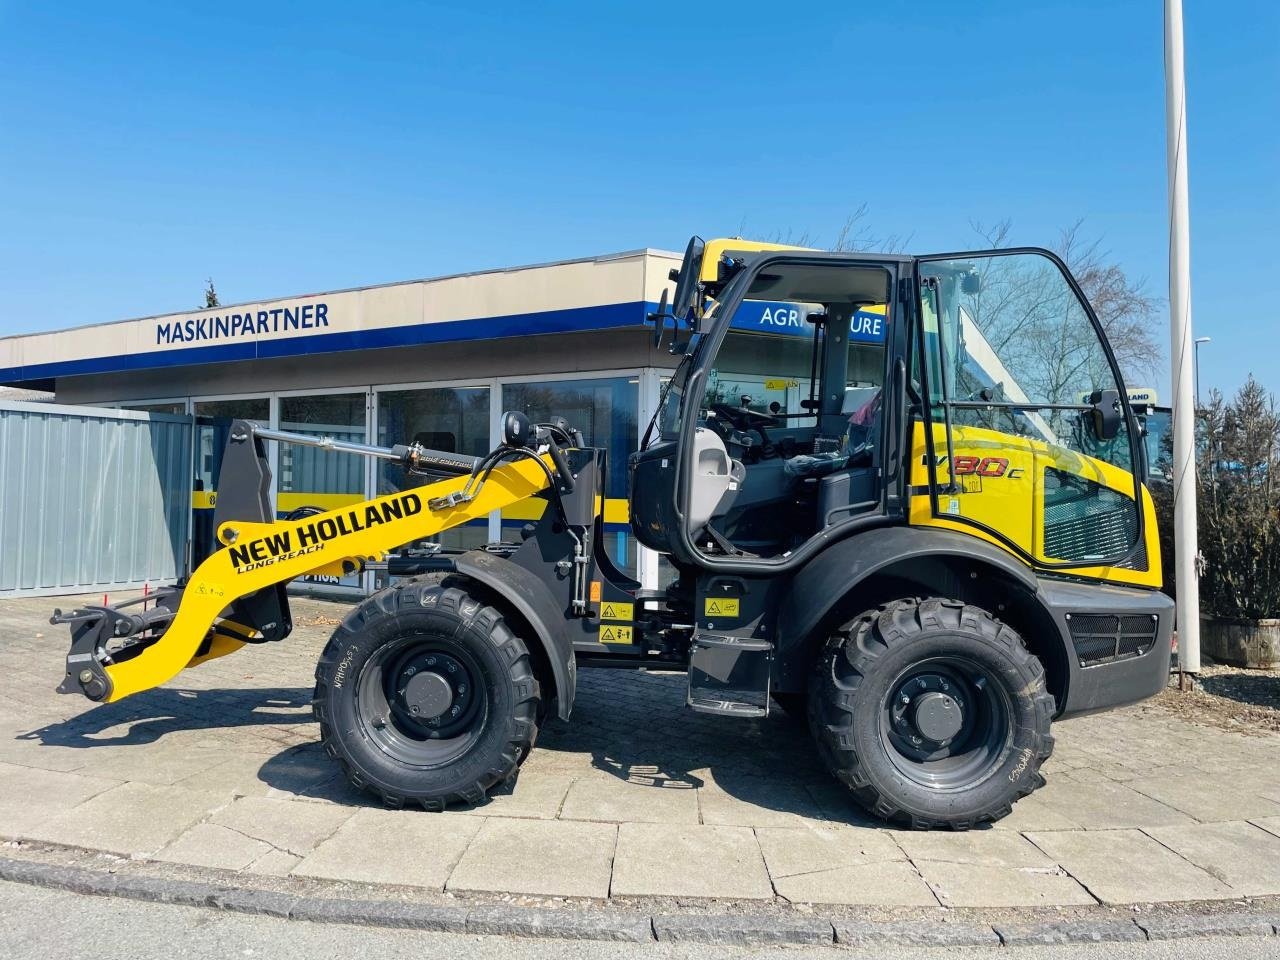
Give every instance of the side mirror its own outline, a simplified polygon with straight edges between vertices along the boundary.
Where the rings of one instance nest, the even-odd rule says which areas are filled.
[[[1090,396],[1092,425],[1095,436],[1101,440],[1112,440],[1119,434],[1124,417],[1119,392],[1115,390],[1096,390]]]
[[[668,289],[664,287],[661,294],[658,309],[655,313],[650,313],[649,318],[654,324],[653,343],[654,349],[659,348],[663,338],[667,316],[669,315],[668,298]]]

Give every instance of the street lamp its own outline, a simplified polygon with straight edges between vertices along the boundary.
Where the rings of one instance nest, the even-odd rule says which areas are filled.
[[[1194,387],[1196,406],[1198,409],[1201,405],[1199,382],[1199,349],[1201,344],[1211,342],[1211,337],[1206,336],[1202,337],[1198,337],[1194,339]]]

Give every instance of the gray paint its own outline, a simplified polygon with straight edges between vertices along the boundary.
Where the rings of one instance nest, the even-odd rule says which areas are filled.
[[[192,422],[190,417],[92,409],[42,403],[0,402],[0,592],[0,596],[52,595],[127,588],[174,581],[185,564],[190,512]]]
[[[56,385],[58,402],[97,403],[221,394],[265,394],[273,391],[316,390],[441,381],[449,382],[639,368],[644,366],[673,367],[676,362],[665,347],[654,351],[651,333],[640,329],[530,336],[479,342],[437,344],[263,360],[236,361],[114,374],[58,378]]]

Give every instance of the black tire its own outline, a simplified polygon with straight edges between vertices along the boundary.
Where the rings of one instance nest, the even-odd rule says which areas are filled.
[[[1043,667],[1013,630],[980,608],[945,599],[903,599],[858,616],[829,640],[816,665],[809,696],[809,723],[824,761],[860,804],[877,817],[915,829],[947,828],[962,830],[1007,816],[1014,802],[1045,783],[1038,770],[1054,749],[1049,725],[1056,705],[1046,689]]]
[[[807,714],[808,694],[803,692],[774,692],[771,696],[775,706],[791,720],[803,724],[807,723]]]
[[[536,740],[540,690],[526,644],[508,628],[500,612],[468,594],[464,582],[428,576],[385,589],[354,608],[332,635],[317,665],[313,707],[325,749],[340,764],[353,786],[378,796],[389,808],[415,804],[434,812],[456,803],[472,805],[481,802],[490,788],[510,780]],[[437,714],[425,717],[443,703]]]

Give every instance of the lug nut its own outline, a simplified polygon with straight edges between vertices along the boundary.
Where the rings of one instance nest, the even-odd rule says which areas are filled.
[[[410,712],[415,715],[418,715],[420,712],[420,708],[416,705],[410,706]]]
[[[908,706],[910,703],[910,698],[907,694],[903,694],[900,699],[900,703],[904,706]]]

